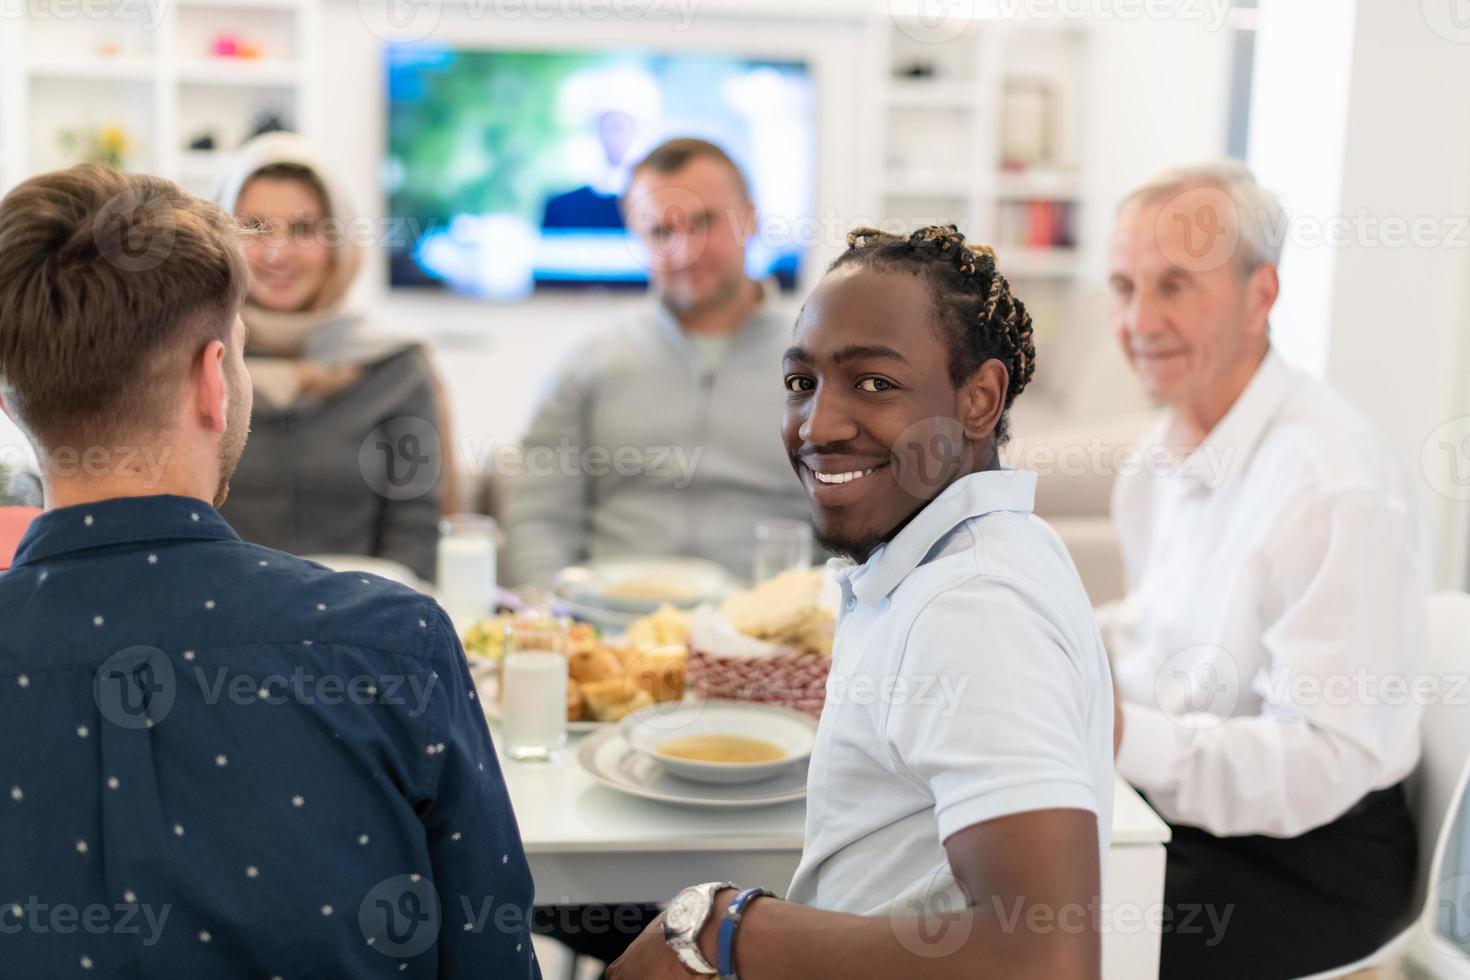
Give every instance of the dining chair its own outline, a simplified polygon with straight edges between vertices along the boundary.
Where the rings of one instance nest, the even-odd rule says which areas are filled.
[[[1408,790],[1419,842],[1416,892],[1422,901],[1418,915],[1406,928],[1375,952],[1358,961],[1311,975],[1300,980],[1327,980],[1344,977],[1358,971],[1383,966],[1403,954],[1421,929],[1420,947],[1426,937],[1431,947],[1442,947],[1449,958],[1464,965],[1454,978],[1470,978],[1470,953],[1449,950],[1447,942],[1436,935],[1436,920],[1440,909],[1442,886],[1454,882],[1459,893],[1453,899],[1463,902],[1470,893],[1470,867],[1445,879],[1451,869],[1443,869],[1446,850],[1462,809],[1470,810],[1464,803],[1470,782],[1470,706],[1465,705],[1470,688],[1456,680],[1470,677],[1470,594],[1451,590],[1431,595],[1427,609],[1430,644],[1430,675],[1436,680],[1433,699],[1425,706],[1420,728],[1421,758]]]

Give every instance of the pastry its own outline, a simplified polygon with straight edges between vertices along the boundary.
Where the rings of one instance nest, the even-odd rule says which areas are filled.
[[[588,711],[594,720],[604,722],[617,722],[630,713],[652,704],[653,699],[649,692],[621,677],[581,685],[581,693]]]
[[[592,647],[571,652],[568,657],[568,671],[570,678],[581,684],[605,680],[622,676],[623,664],[615,653],[609,648],[601,646]]]

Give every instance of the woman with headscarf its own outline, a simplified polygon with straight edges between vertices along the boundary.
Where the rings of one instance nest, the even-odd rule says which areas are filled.
[[[250,292],[241,314],[248,329],[246,356],[255,394],[251,434],[222,513],[244,539],[296,554],[356,554],[397,561],[425,580],[433,580],[440,503],[451,498],[445,402],[420,344],[372,332],[365,318],[347,307],[347,294],[362,260],[352,237],[352,215],[341,189],[297,135],[273,132],[251,141],[239,153],[222,185],[218,202],[255,230],[244,246],[251,273]]]

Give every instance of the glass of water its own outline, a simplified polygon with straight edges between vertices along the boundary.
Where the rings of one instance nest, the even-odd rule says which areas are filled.
[[[757,584],[789,570],[810,568],[813,561],[813,533],[811,525],[803,521],[789,520],[768,520],[757,524],[755,531],[756,539],[752,573],[753,582]]]
[[[440,534],[437,551],[436,588],[439,601],[461,632],[488,614],[493,606],[495,595],[497,550],[496,543],[497,525],[492,517],[476,514],[457,514],[444,517],[439,523]]]
[[[559,761],[566,743],[568,670],[567,648],[568,622],[543,610],[530,610],[515,617],[505,625],[499,689],[501,705],[503,746],[506,757],[519,761]]]

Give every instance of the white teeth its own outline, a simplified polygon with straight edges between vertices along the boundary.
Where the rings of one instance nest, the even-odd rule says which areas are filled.
[[[813,471],[815,478],[820,482],[826,484],[842,484],[871,474],[875,469],[869,469],[862,471],[853,471],[842,473],[825,473]]]

